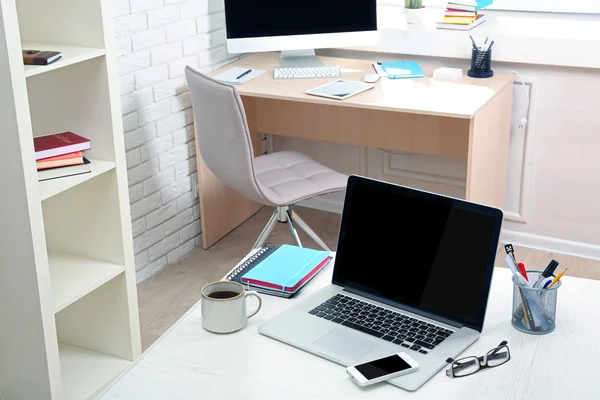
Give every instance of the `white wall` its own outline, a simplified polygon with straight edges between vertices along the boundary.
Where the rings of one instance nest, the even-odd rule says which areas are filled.
[[[600,259],[600,134],[600,120],[597,116],[600,105],[600,70],[575,68],[495,63],[494,70],[517,70],[523,77],[532,96],[527,129],[518,129],[518,120],[523,114],[526,104],[522,86],[515,80],[510,152],[509,184],[506,207],[507,218],[504,227],[504,238],[515,243]],[[274,150],[299,149],[331,167],[347,173],[356,173],[464,198],[466,162],[416,155],[389,155],[376,149],[366,149],[278,137],[273,136]],[[380,54],[379,59],[413,59],[425,64],[452,66],[464,68],[468,65],[466,60]],[[341,211],[341,196],[315,200],[307,203],[313,207]],[[332,55],[371,59],[377,54],[332,50],[327,53]]]
[[[201,226],[198,200],[192,190],[192,182],[196,181],[196,163],[192,124],[192,112],[189,96],[184,90],[184,66],[190,65],[205,72],[236,59],[227,53],[225,43],[223,0],[114,0],[115,28],[127,160],[137,279],[141,281],[167,265],[176,261],[201,241]]]

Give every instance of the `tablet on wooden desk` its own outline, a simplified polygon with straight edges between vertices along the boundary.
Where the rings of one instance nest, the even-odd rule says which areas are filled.
[[[365,83],[357,81],[352,81],[340,79],[306,91],[307,94],[341,100],[343,100],[375,87],[374,84]]]

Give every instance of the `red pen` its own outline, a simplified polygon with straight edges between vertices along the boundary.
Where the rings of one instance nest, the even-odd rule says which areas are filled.
[[[518,265],[520,271],[524,278],[528,281],[528,277],[526,271],[526,269],[524,263],[520,262]]]

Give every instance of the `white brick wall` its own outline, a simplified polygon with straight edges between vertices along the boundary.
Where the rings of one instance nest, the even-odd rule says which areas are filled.
[[[185,90],[184,69],[187,64],[207,72],[236,58],[226,52],[223,0],[114,0],[115,29],[126,152],[136,268],[138,282],[159,271],[168,263],[173,263],[201,243],[200,206],[192,191],[192,181],[197,179],[195,149],[190,97]]]

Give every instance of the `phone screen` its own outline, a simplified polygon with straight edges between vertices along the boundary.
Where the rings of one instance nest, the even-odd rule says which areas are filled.
[[[359,371],[366,379],[370,380],[412,368],[409,364],[398,355],[394,355],[383,358],[355,366],[355,369]]]

